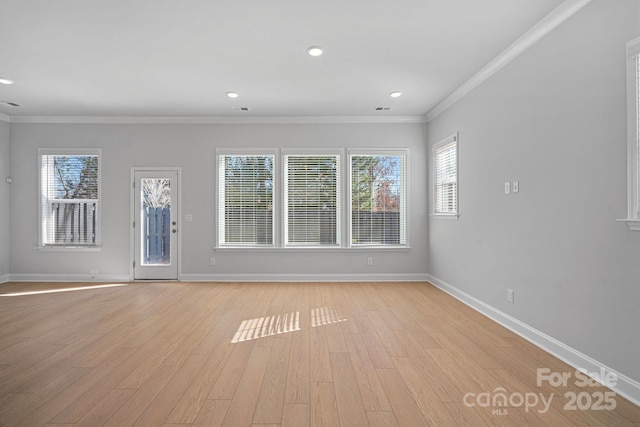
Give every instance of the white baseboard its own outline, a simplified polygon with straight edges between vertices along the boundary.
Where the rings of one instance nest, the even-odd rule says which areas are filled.
[[[181,274],[179,280],[185,282],[332,282],[348,282],[371,281],[381,282],[402,281],[428,281],[428,275],[419,273],[414,274]]]
[[[10,280],[10,276],[7,274],[3,274],[5,275],[0,275],[0,284],[9,282]]]
[[[10,274],[8,281],[15,282],[129,282],[130,280],[128,275],[107,274],[92,276],[89,274]]]
[[[633,379],[605,365],[556,339],[504,313],[428,273],[428,282],[479,312],[493,320],[577,369],[585,369],[589,372],[603,372],[615,374],[617,380],[616,385],[610,388],[615,392],[640,406],[640,382]]]

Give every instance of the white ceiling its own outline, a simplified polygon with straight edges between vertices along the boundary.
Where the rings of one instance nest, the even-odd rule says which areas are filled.
[[[553,10],[563,0],[327,0],[311,2],[306,0],[0,0],[0,76],[16,81],[12,86],[0,85],[0,101],[16,102],[19,108],[0,104],[0,113],[10,116],[164,116],[168,117],[389,116],[423,116]],[[311,45],[322,45],[326,54],[315,59],[305,52]],[[240,96],[234,100],[224,96],[227,91],[237,91]],[[395,100],[387,96],[396,89],[404,94]],[[391,107],[391,111],[375,112],[376,106]],[[249,107],[249,111],[234,111],[234,107]]]

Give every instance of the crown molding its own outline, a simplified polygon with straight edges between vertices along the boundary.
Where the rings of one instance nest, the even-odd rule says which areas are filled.
[[[11,120],[10,116],[6,115],[7,114],[0,113],[0,121],[8,122],[12,121]]]
[[[157,116],[12,116],[7,119],[12,123],[74,124],[373,124],[380,123],[385,124],[426,123],[425,116],[268,116],[234,117],[213,116],[209,117],[199,116],[185,117]]]
[[[566,0],[556,8],[514,42],[478,72],[449,95],[442,101],[427,113],[425,117],[427,122],[429,122],[452,106],[468,94],[501,69],[523,53],[558,26],[564,22],[589,3],[592,0]]]

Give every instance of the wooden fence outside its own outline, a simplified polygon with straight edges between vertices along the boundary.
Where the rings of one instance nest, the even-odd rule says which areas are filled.
[[[143,245],[143,252],[144,264],[170,264],[170,240],[171,234],[170,219],[170,208],[162,208],[148,207],[144,208],[143,221],[144,238]]]
[[[43,244],[47,246],[80,245],[93,245],[97,244],[98,202],[93,200],[79,202],[75,200],[71,202],[67,201],[58,201],[49,203],[48,221],[52,222],[53,227],[46,229]]]

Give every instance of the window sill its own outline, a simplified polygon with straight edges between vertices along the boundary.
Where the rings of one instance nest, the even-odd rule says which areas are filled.
[[[102,250],[101,246],[84,247],[78,246],[39,246],[36,250],[43,252],[98,252]]]
[[[459,219],[460,214],[447,214],[433,213],[428,215],[431,217],[437,219],[455,220]]]
[[[217,247],[213,248],[214,251],[225,252],[223,251],[236,252],[260,252],[283,253],[288,253],[297,251],[310,252],[322,252],[326,253],[343,252],[372,251],[410,251],[410,246],[363,246],[341,247],[299,247],[253,247],[239,246],[237,247]]]
[[[635,231],[640,231],[640,219],[618,219],[617,222],[626,222],[630,230]]]

